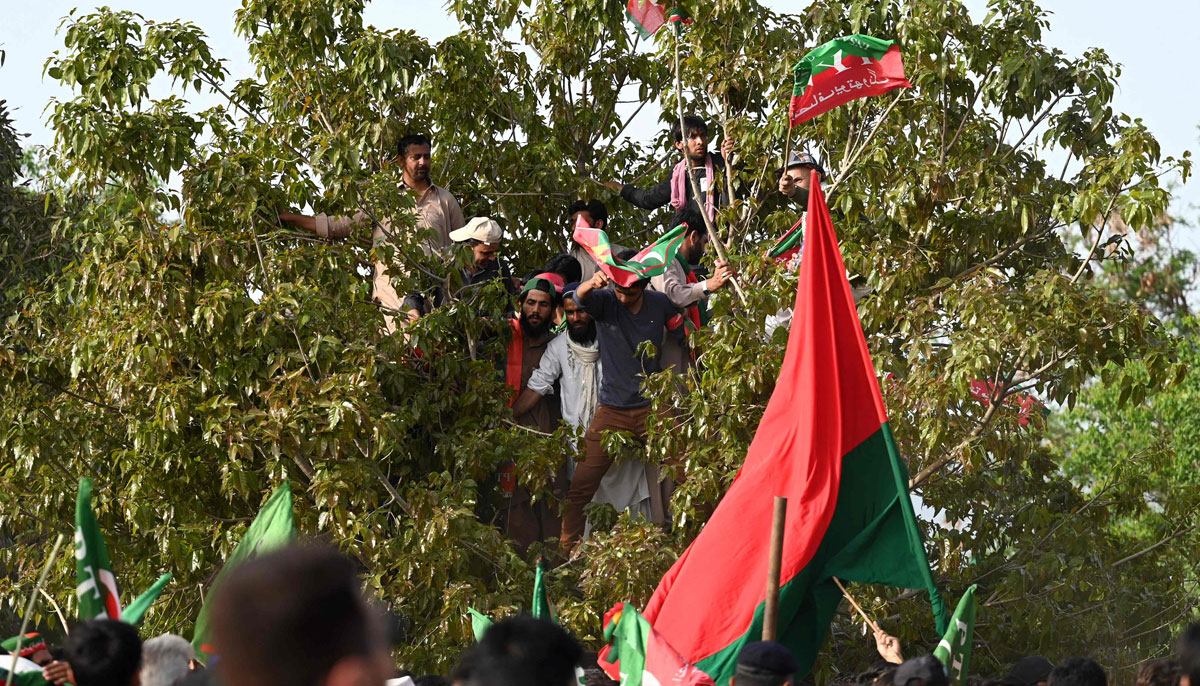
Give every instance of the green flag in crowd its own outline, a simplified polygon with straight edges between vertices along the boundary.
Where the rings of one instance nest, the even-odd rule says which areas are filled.
[[[152,586],[140,595],[122,610],[121,617],[122,621],[135,625],[139,623],[146,612],[172,578],[170,572],[162,575]]]
[[[950,623],[949,627],[933,654],[944,664],[948,679],[953,686],[966,686],[970,667],[973,643],[973,634],[977,607],[975,599],[976,586],[972,585],[966,592],[960,601]]]
[[[209,643],[209,619],[211,608],[210,600],[213,592],[218,588],[224,576],[239,564],[258,555],[286,545],[295,539],[297,532],[293,510],[292,497],[289,484],[285,481],[274,492],[262,508],[217,576],[198,616],[192,643],[195,649],[197,658],[207,663],[214,651]]]
[[[531,609],[531,615],[535,618],[546,619],[558,623],[550,604],[547,594],[545,577],[546,565],[545,560],[540,557],[537,561]]]
[[[468,608],[468,612],[471,619],[472,629],[476,642],[481,641],[484,634],[494,623],[491,619],[476,610],[472,608]]]
[[[75,548],[77,575],[76,591],[79,602],[79,616],[83,619],[109,618],[115,620],[121,617],[119,594],[103,537],[91,508],[92,480],[85,478],[80,480],[76,509]]]

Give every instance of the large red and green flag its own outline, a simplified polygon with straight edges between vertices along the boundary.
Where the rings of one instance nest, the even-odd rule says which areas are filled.
[[[626,16],[635,26],[642,38],[647,39],[657,32],[665,23],[665,8],[655,3],[651,0],[628,0],[626,7]]]
[[[830,41],[810,51],[794,67],[794,87],[790,105],[790,125],[794,126],[854,99],[877,95],[902,87],[913,87],[905,76],[899,48],[893,42],[859,34],[855,34]]]
[[[76,511],[76,521],[74,541],[77,575],[76,591],[79,603],[79,616],[83,619],[107,618],[117,620],[122,616],[119,595],[104,539],[91,507],[93,485],[91,479],[83,478],[79,483]]]
[[[296,538],[297,532],[289,483],[285,481],[271,495],[245,533],[243,537],[216,577],[201,609],[197,619],[192,643],[198,659],[207,663],[214,653],[210,641],[209,617],[211,609],[210,599],[226,575],[240,564],[262,553],[286,546]]]
[[[127,623],[136,625],[140,622],[146,612],[172,578],[171,573],[165,573],[148,589],[131,602],[122,610],[121,620]]]
[[[810,198],[794,317],[779,378],[738,476],[697,538],[662,579],[643,613],[652,627],[682,655],[723,685],[732,673],[741,647],[761,636],[774,496],[788,497],[777,630],[778,639],[794,652],[804,673],[811,668],[842,596],[833,578],[926,590],[930,596],[939,634],[946,630],[945,611],[930,571],[907,487],[908,475],[891,430],[876,375],[859,321],[826,201],[815,173]]]
[[[628,287],[640,280],[661,275],[672,261],[683,241],[687,228],[687,224],[682,224],[664,234],[651,244],[626,261],[619,259],[612,253],[611,244],[606,233],[601,229],[590,227],[581,216],[577,221],[573,236],[574,240],[584,247],[596,262],[598,267],[618,285]]]
[[[951,620],[949,628],[933,653],[944,665],[948,679],[953,686],[966,686],[969,673],[973,648],[973,635],[977,606],[975,599],[976,586],[972,585],[962,597]]]
[[[620,682],[620,686],[658,686],[663,683],[678,686],[714,686],[710,676],[685,660],[658,634],[646,619],[627,603],[619,603],[606,613],[603,620],[605,645],[599,655],[598,664],[611,678]]]

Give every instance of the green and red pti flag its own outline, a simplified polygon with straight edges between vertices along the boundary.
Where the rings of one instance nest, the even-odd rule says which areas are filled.
[[[972,585],[963,596],[951,620],[949,628],[933,653],[943,664],[948,678],[952,686],[966,686],[970,669],[973,646],[973,637],[977,608],[975,593],[977,586]]]
[[[859,34],[855,34],[830,41],[810,51],[794,67],[794,88],[790,106],[790,125],[794,126],[854,99],[881,94],[900,87],[913,87],[905,76],[899,48],[891,41]]]
[[[212,587],[202,606],[196,622],[192,643],[196,653],[196,657],[207,664],[214,652],[209,642],[209,616],[211,609],[209,601],[227,573],[243,562],[260,554],[285,546],[295,539],[297,532],[289,483],[285,481],[272,494],[249,527],[213,582]]]
[[[787,265],[798,259],[803,244],[802,219],[794,225],[767,251],[766,255],[773,260],[776,264]]]
[[[814,174],[810,197],[794,318],[780,375],[740,472],[702,531],[661,581],[643,613],[648,623],[682,657],[722,684],[728,681],[742,645],[761,636],[774,495],[788,497],[777,638],[793,651],[805,673],[811,668],[842,596],[833,579],[924,589],[929,593],[939,634],[946,630],[945,610],[931,575],[907,487],[908,471],[898,452],[854,302],[825,198]]]
[[[634,608],[625,603],[619,603],[604,615],[603,623],[606,645],[599,654],[598,665],[613,679],[619,681],[621,686],[658,686],[662,684],[673,684],[679,686],[714,686],[713,678],[695,666],[687,663],[654,629]]]
[[[650,38],[660,28],[665,24],[665,8],[655,3],[651,0],[628,0],[626,7],[626,16],[636,27],[642,38]]]
[[[84,619],[106,618],[116,620],[121,619],[121,609],[118,590],[103,536],[91,508],[92,481],[86,477],[80,480],[77,500],[74,542],[77,573],[77,584],[76,591],[79,602],[79,616]]]
[[[661,275],[674,258],[682,243],[687,228],[687,224],[681,224],[662,236],[628,260],[620,260],[613,254],[608,237],[603,230],[590,227],[583,218],[579,216],[573,235],[574,240],[584,247],[596,262],[598,267],[618,285],[628,287],[641,280]]]

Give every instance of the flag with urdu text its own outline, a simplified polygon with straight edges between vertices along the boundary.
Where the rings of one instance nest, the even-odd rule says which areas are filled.
[[[693,663],[720,684],[728,682],[743,644],[761,637],[774,495],[788,497],[776,639],[792,649],[805,675],[810,669],[842,596],[833,579],[925,590],[929,594],[939,635],[946,629],[945,609],[933,581],[907,487],[908,474],[893,437],[818,175],[814,174],[809,197],[804,244],[794,317],[780,374],[739,474],[699,535],[665,575],[642,613],[654,630],[688,662]]]
[[[665,8],[655,3],[651,0],[628,0],[626,7],[626,16],[634,24],[642,38],[648,39],[660,28],[665,24]]]
[[[74,541],[77,575],[76,591],[79,602],[79,618],[84,619],[107,618],[117,620],[122,616],[118,590],[103,536],[91,508],[92,480],[83,477],[79,483],[76,511],[76,523]]]
[[[881,94],[900,87],[913,87],[905,75],[899,49],[892,41],[859,34],[855,34],[830,41],[808,52],[794,67],[794,87],[790,105],[790,125],[794,126],[854,99]]]
[[[973,648],[973,635],[977,606],[975,599],[976,586],[972,585],[963,596],[951,620],[949,628],[933,653],[944,665],[949,682],[954,686],[966,686],[970,668]]]
[[[599,655],[598,664],[611,678],[620,682],[620,686],[658,686],[662,684],[671,684],[675,686],[713,686],[713,679],[695,666],[687,663],[650,625],[633,607],[626,603],[619,603],[605,614],[603,621],[605,645]]]
[[[192,642],[198,659],[207,663],[213,654],[209,639],[209,614],[211,610],[210,599],[225,575],[239,564],[262,553],[285,546],[295,539],[297,532],[289,483],[285,481],[271,495],[245,533],[237,546],[217,575],[201,608],[196,624]]]
[[[660,275],[665,272],[667,266],[673,260],[683,240],[687,228],[687,224],[682,224],[664,234],[653,243],[642,250],[628,260],[620,260],[613,254],[607,234],[601,229],[591,228],[581,216],[577,220],[573,236],[574,240],[584,247],[597,263],[598,267],[618,285],[628,287],[640,280]]]
[[[146,612],[172,578],[170,572],[162,575],[152,586],[140,595],[121,611],[121,620],[130,624],[138,624]]]

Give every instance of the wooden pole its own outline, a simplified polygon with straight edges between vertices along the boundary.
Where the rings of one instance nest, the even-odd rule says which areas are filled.
[[[762,640],[775,640],[776,636],[783,546],[785,529],[787,498],[782,496],[774,496],[774,510],[772,524],[766,596],[762,634]]]
[[[862,608],[848,592],[840,580],[835,577],[832,579],[852,606],[860,615],[869,626],[876,632],[882,631],[878,624],[868,616]]]
[[[674,57],[675,81],[677,97],[677,107],[681,138],[685,144],[683,152],[683,157],[687,167],[687,174],[694,198],[698,206],[708,234],[720,260],[728,262],[728,255],[724,244],[716,233],[713,223],[704,205],[703,198],[693,172],[692,161],[686,149],[687,132],[684,123],[684,113],[682,101],[682,84],[679,43],[681,39],[678,31],[675,38]],[[744,306],[748,305],[747,299],[736,278],[731,276],[730,281],[736,294]],[[707,179],[710,184],[716,183],[714,179]],[[730,173],[727,160],[726,174]]]
[[[57,557],[65,535],[59,533],[57,537],[49,557],[34,587],[31,591],[24,611],[16,645],[12,651],[12,658],[5,681],[5,686],[11,686],[15,677],[17,661],[28,625],[29,619],[39,591],[45,582],[52,567]]]

